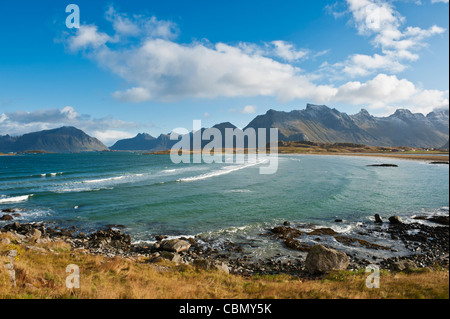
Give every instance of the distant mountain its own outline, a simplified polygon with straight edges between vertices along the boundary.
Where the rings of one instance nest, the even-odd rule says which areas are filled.
[[[349,115],[323,105],[308,104],[306,109],[287,112],[269,110],[266,114],[258,116],[243,129],[251,128],[255,129],[262,128],[279,128],[278,141],[309,141],[325,143],[334,143],[338,142],[393,147],[402,146],[432,148],[448,148],[449,134],[449,110],[437,110],[426,115],[420,114],[415,114],[405,109],[400,109],[390,116],[384,117],[374,117],[365,109],[354,115]],[[178,141],[171,141],[169,135],[162,135],[155,139],[147,134],[140,134],[132,139],[118,141],[111,149],[116,150],[137,150],[160,151],[169,149]],[[237,129],[233,124],[228,122],[214,125],[222,134],[222,145],[225,146],[225,132],[227,128]],[[203,134],[204,129],[194,133],[190,133],[191,146],[194,134]],[[203,147],[211,141],[202,141]],[[266,141],[269,141],[268,129]]]
[[[51,152],[85,152],[109,150],[106,146],[96,138],[91,137],[82,131],[74,127],[62,127],[56,129],[40,131],[31,133],[16,137],[12,137],[8,135],[4,136],[0,136],[0,152],[19,152],[37,150]]]
[[[175,140],[170,140],[170,134],[161,134],[157,139],[148,134],[142,133],[131,139],[126,139],[117,141],[114,145],[110,147],[111,150],[124,151],[162,151],[170,149],[179,141]],[[225,141],[225,132],[226,128],[234,129],[237,127],[232,124],[228,122],[218,124],[212,127],[217,129],[221,132],[223,145],[224,145]],[[202,129],[194,133],[189,133],[190,141],[191,145],[193,145],[193,141],[194,135],[199,134],[203,135],[205,128]],[[211,141],[202,141],[201,145],[203,147]]]
[[[354,115],[348,115],[323,105],[316,105],[308,104],[305,110],[296,110],[289,112],[283,112],[270,110],[264,115],[257,116],[247,127],[258,128],[279,128],[279,140],[286,141],[312,141],[325,143],[346,142],[376,146],[392,146],[430,147],[439,148],[449,140],[449,116],[448,109],[430,113],[426,117],[422,114],[413,114],[409,110],[399,109],[392,115],[388,117],[375,117],[369,114],[366,109]]]
[[[154,147],[156,138],[150,135],[145,133],[141,133],[136,136],[137,137],[117,141],[114,145],[109,148],[112,150],[128,150],[133,151],[144,150],[148,150]]]

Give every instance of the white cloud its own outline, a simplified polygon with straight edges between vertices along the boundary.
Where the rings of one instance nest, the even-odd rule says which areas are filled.
[[[68,42],[70,50],[75,51],[82,50],[87,48],[92,47],[96,48],[102,46],[113,39],[106,34],[98,31],[97,26],[93,25],[82,25],[77,31],[76,36],[70,37]]]
[[[431,3],[434,3],[432,4],[437,3],[449,3],[449,0],[431,0]]]
[[[100,131],[96,130],[98,131],[92,131],[92,136],[94,136],[101,141],[107,146],[110,146],[117,141],[123,139],[128,139],[133,137],[137,134],[132,134],[128,132],[115,130],[108,130]]]
[[[242,114],[255,114],[257,110],[257,107],[252,105],[248,105],[244,107],[241,111]]]
[[[145,88],[140,87],[137,87],[129,89],[127,91],[123,92],[118,91],[112,94],[118,100],[124,102],[132,102],[137,103],[150,100],[152,96],[150,92]]]
[[[434,26],[428,29],[409,27],[400,32],[403,18],[396,13],[391,6],[382,1],[362,0],[348,0],[355,22],[360,33],[375,35],[374,44],[382,48],[382,53],[371,56],[360,54],[354,54],[345,62],[339,65],[340,70],[355,77],[378,74],[365,82],[351,81],[338,86],[330,84],[322,85],[316,83],[318,75],[306,73],[292,63],[305,57],[306,53],[283,41],[274,41],[263,46],[249,43],[240,43],[234,46],[223,43],[212,44],[207,41],[181,44],[167,38],[165,25],[170,26],[170,22],[160,23],[163,31],[156,31],[154,22],[152,27],[147,28],[141,27],[149,22],[158,21],[154,16],[150,19],[134,16],[129,22],[139,26],[141,34],[132,46],[123,46],[121,41],[127,44],[124,30],[111,36],[100,33],[96,27],[90,26],[91,35],[87,38],[83,32],[75,34],[67,40],[69,44],[77,43],[80,50],[88,48],[86,56],[130,83],[131,88],[113,93],[116,99],[127,102],[162,101],[174,101],[187,98],[243,97],[266,96],[274,97],[283,102],[300,99],[321,103],[345,102],[354,105],[368,105],[373,108],[381,109],[394,106],[414,108],[425,112],[431,109],[448,103],[448,91],[430,91],[417,87],[411,82],[390,74],[402,71],[405,67],[403,60],[415,61],[418,57],[414,50],[425,44],[420,41],[429,36],[443,32],[442,28]],[[374,11],[379,18],[379,22],[374,22]],[[320,67],[325,70],[331,66],[324,64]],[[283,56],[284,63],[274,59]],[[88,42],[85,38],[94,39]]]
[[[385,111],[395,109],[399,107],[408,108],[414,112],[427,114],[436,108],[448,107],[449,104],[448,91],[430,90],[425,90],[417,87],[411,82],[405,79],[399,79],[394,75],[381,74],[370,80],[364,83],[358,82],[349,82],[339,87],[336,95],[333,100],[339,101],[356,105],[367,105],[368,108]]]
[[[157,37],[167,39],[172,39],[177,38],[178,32],[175,24],[170,21],[159,20],[153,16],[149,18],[137,15],[130,17],[126,14],[117,12],[112,5],[109,7],[105,14],[106,19],[113,24],[113,27],[119,37],[122,36],[137,36],[143,34],[149,35],[152,37]]]
[[[405,18],[398,13],[394,8],[392,4],[382,0],[347,0],[348,7],[359,34],[372,37],[372,45],[381,52],[373,55],[353,54],[343,63],[334,64],[331,68],[342,70],[346,74],[352,77],[365,76],[379,72],[388,72],[392,74],[397,74],[407,68],[409,62],[413,62],[419,59],[418,51],[428,44],[424,41],[428,38],[446,31],[444,28],[434,25],[427,29],[409,26],[405,28],[402,27],[405,22]]]
[[[274,54],[279,57],[285,60],[285,61],[292,62],[297,61],[303,58],[308,55],[308,51],[306,50],[297,50],[295,49],[293,44],[288,43],[284,41],[272,41],[271,44],[275,47],[274,50]]]
[[[84,131],[88,134],[97,138],[107,145],[109,145],[114,142],[119,138],[127,138],[131,136],[128,130],[136,130],[141,127],[138,123],[128,122],[115,119],[111,117],[97,118],[93,118],[88,115],[80,115],[72,106],[67,106],[61,109],[44,109],[30,112],[18,111],[0,114],[0,135],[21,135],[32,132],[56,128],[63,126],[74,126]]]

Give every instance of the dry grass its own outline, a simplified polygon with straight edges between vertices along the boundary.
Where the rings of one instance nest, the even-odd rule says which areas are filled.
[[[134,261],[122,258],[109,258],[70,251],[69,245],[62,243],[52,243],[38,246],[46,249],[46,253],[30,250],[20,245],[22,252],[14,263],[16,272],[17,287],[12,287],[9,275],[3,266],[9,260],[5,254],[12,246],[0,244],[0,299],[16,298],[63,299],[70,298],[93,299],[272,299],[347,298],[351,299],[386,298],[449,298],[449,275],[447,270],[396,274],[382,273],[380,289],[370,289],[365,286],[366,273],[338,272],[320,280],[303,281],[296,277],[283,275],[246,278],[217,271],[201,271],[185,265],[161,264],[156,266],[147,262],[144,258]],[[67,275],[66,268],[70,263],[80,267],[80,289],[67,289],[65,283]]]

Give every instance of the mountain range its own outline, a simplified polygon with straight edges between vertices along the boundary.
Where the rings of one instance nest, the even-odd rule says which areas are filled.
[[[348,115],[323,105],[316,105],[308,104],[305,110],[296,110],[289,112],[270,110],[264,115],[257,116],[246,128],[267,128],[274,127],[278,128],[280,133],[279,140],[286,141],[311,141],[325,143],[345,142],[375,146],[385,146],[390,147],[403,146],[433,148],[439,148],[449,141],[449,109],[432,112],[425,116],[420,113],[415,114],[405,109],[399,109],[393,114],[387,117],[377,117],[370,115],[368,111],[364,109],[354,115]]]
[[[392,115],[385,117],[377,117],[370,115],[368,111],[363,109],[357,114],[349,115],[323,105],[307,104],[306,109],[289,112],[270,110],[265,114],[257,116],[243,129],[252,128],[257,132],[259,128],[279,128],[278,141],[311,141],[325,143],[332,143],[341,142],[391,147],[405,146],[423,148],[449,148],[449,109],[436,110],[425,116],[420,113],[413,113],[405,109],[399,109]],[[0,152],[4,153],[37,150],[53,152],[80,152],[109,150],[106,146],[98,140],[73,127],[62,127],[62,128],[31,133],[19,137],[5,136],[0,136]],[[119,151],[161,151],[170,149],[177,141],[170,140],[169,134],[162,134],[156,138],[146,133],[142,133],[133,138],[118,141],[109,149]],[[222,133],[223,146],[226,128],[237,129],[233,124],[226,122],[213,126]],[[205,128],[195,133],[190,133],[191,142],[194,134],[203,134]],[[202,147],[209,142],[202,140]]]
[[[399,109],[393,114],[387,117],[377,117],[370,115],[368,111],[364,109],[354,115],[349,115],[323,105],[308,104],[306,109],[288,112],[269,110],[266,114],[258,116],[243,129],[252,128],[257,132],[258,128],[279,128],[278,141],[311,141],[325,143],[333,143],[340,142],[390,147],[405,146],[423,148],[443,148],[448,149],[449,133],[449,110],[443,110],[434,111],[425,116],[419,112],[415,114],[405,109]],[[156,138],[146,134],[139,134],[135,137],[117,142],[109,149],[114,150],[142,150],[157,151],[170,149],[176,142],[169,139],[169,135],[164,134]],[[224,135],[226,128],[237,128],[233,124],[226,122],[214,126]]]

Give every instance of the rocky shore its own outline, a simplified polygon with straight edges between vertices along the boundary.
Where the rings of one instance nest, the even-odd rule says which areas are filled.
[[[255,274],[267,275],[283,273],[306,278],[314,278],[319,274],[332,269],[360,270],[371,264],[376,264],[382,269],[388,269],[392,271],[401,271],[409,268],[440,267],[449,267],[449,216],[430,217],[416,216],[416,220],[428,220],[429,224],[417,222],[405,223],[397,216],[393,216],[384,224],[380,217],[376,215],[374,224],[380,227],[363,227],[358,231],[362,235],[390,238],[404,247],[408,254],[395,256],[396,250],[391,247],[387,247],[359,238],[351,237],[325,227],[307,228],[303,225],[292,225],[288,222],[270,229],[259,235],[280,243],[292,253],[288,255],[278,254],[268,258],[256,260],[247,256],[241,245],[227,241],[218,245],[209,245],[202,240],[196,237],[169,239],[163,235],[157,236],[154,243],[146,245],[140,244],[132,244],[131,236],[122,232],[119,225],[110,225],[105,229],[88,234],[78,231],[75,227],[65,228],[51,227],[43,223],[20,224],[3,214],[2,219],[11,222],[0,229],[1,233],[7,233],[18,243],[26,244],[27,249],[40,250],[39,245],[54,241],[62,241],[71,245],[73,251],[82,253],[102,255],[108,257],[121,257],[131,259],[144,259],[150,263],[157,263],[163,260],[168,260],[178,264],[188,264],[205,269],[218,269],[225,272],[247,276]],[[347,247],[362,247],[368,251],[388,251],[393,257],[379,259],[375,255],[362,258],[356,254],[342,252],[327,246],[330,239]],[[314,239],[315,244],[311,244],[310,238]],[[341,223],[341,219],[335,221]]]

